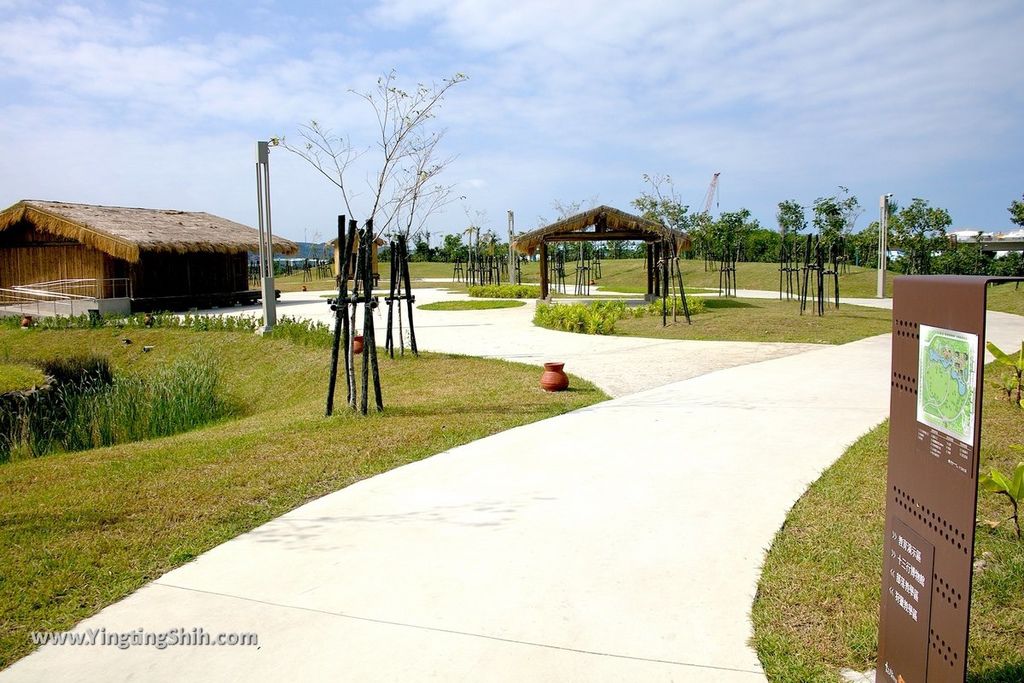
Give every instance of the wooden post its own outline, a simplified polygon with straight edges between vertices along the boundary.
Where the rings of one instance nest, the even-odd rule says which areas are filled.
[[[540,277],[541,299],[545,301],[548,297],[548,258],[547,243],[542,239],[539,249],[540,261]]]
[[[341,276],[338,281],[338,296],[333,307],[335,314],[328,393],[326,404],[326,416],[332,416],[337,376],[339,353],[342,337],[342,327],[346,328],[345,338],[347,343],[347,328],[347,324],[346,283],[345,277]],[[340,250],[345,242],[345,215],[338,215],[338,232],[337,243]]]
[[[655,279],[652,256],[653,257],[652,245],[649,241],[646,245],[646,259],[647,281],[647,287],[645,300],[651,301],[654,293],[654,283]]]
[[[386,340],[385,349],[389,353],[391,358],[394,358],[393,317],[393,304],[395,299],[396,289],[396,281],[399,275],[398,269],[400,262],[397,251],[397,243],[391,240],[390,245],[391,265],[389,281],[389,295],[387,301],[388,306]]]
[[[418,352],[413,319],[413,306],[415,299],[411,289],[411,279],[408,264],[407,242],[404,235],[399,235],[398,238],[401,254],[402,266],[402,274],[408,314],[408,322],[410,333],[410,348],[414,355],[418,356]]]

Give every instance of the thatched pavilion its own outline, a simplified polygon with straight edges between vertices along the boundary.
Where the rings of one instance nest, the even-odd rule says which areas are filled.
[[[371,245],[371,262],[372,276],[375,283],[379,280],[380,276],[379,269],[379,248],[386,244],[385,240],[377,235]],[[336,238],[328,243],[332,245],[334,256],[334,270],[335,278],[337,278],[341,271],[341,249]],[[358,253],[360,239],[357,233],[354,241],[352,251],[353,258],[349,262],[349,266],[347,276],[351,281],[355,276],[355,260],[354,256]]]
[[[519,252],[531,255],[540,252],[541,299],[547,299],[549,294],[548,271],[548,244],[556,242],[583,241],[642,241],[647,243],[647,298],[659,295],[662,285],[657,278],[655,265],[662,254],[677,255],[680,251],[690,249],[690,239],[686,234],[650,220],[610,207],[602,205],[521,235],[514,240],[513,245]]]
[[[75,281],[93,282],[96,298],[129,297],[132,310],[178,309],[192,306],[219,305],[256,300],[261,293],[248,287],[248,252],[258,251],[259,235],[256,229],[207,213],[89,205],[47,201],[23,200],[0,212],[0,289],[29,284]],[[296,253],[299,246],[288,240],[274,237],[275,250],[287,255]]]

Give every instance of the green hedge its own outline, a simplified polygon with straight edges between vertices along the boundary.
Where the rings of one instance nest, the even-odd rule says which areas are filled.
[[[600,301],[587,304],[580,303],[570,304],[538,304],[534,319],[536,325],[547,328],[579,333],[609,335],[614,333],[616,323],[623,318],[631,318],[662,314],[661,300],[631,308],[621,301]],[[703,298],[687,297],[687,304],[692,316],[706,311]]]
[[[502,298],[507,299],[536,298],[540,298],[540,287],[531,285],[518,285],[506,284],[504,285],[493,285],[471,286],[468,289],[469,296],[479,298]]]

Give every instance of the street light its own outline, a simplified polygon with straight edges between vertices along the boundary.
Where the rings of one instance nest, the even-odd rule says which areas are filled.
[[[273,250],[271,223],[270,183],[269,170],[269,150],[270,142],[259,140],[256,144],[256,175],[259,234],[259,257],[261,281],[264,325],[259,332],[264,334],[270,331],[276,323],[276,295],[274,285]]]
[[[885,298],[885,278],[887,266],[888,232],[889,208],[889,200],[893,197],[893,193],[888,193],[881,196],[880,201],[880,214],[879,227],[878,250],[877,298]]]

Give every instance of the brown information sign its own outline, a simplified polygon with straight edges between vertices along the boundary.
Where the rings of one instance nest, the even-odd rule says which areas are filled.
[[[939,683],[965,680],[972,573],[985,344],[986,286],[991,282],[1009,282],[1015,279],[954,276],[897,277],[894,282],[891,397],[885,540],[876,681],[883,683]]]

